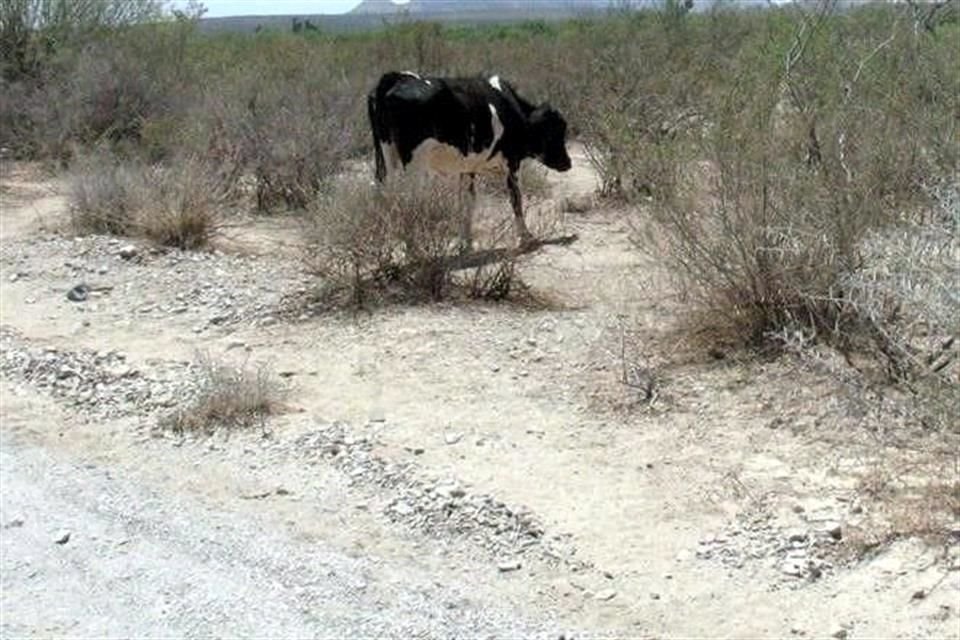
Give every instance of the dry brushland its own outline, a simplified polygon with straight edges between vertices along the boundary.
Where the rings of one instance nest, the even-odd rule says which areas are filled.
[[[960,12],[955,4],[835,12],[831,2],[750,13],[687,13],[683,3],[588,21],[466,29],[414,23],[367,34],[200,35],[190,15],[158,20],[146,0],[92,29],[51,21],[41,29],[17,28],[18,3],[0,4],[4,42],[0,107],[0,443],[0,635],[156,637],[212,635],[378,637],[831,637],[960,638],[960,185],[957,181]],[[447,185],[407,176],[375,190],[363,107],[366,91],[387,65],[433,73],[476,73],[476,60],[515,82],[522,93],[551,100],[570,120],[572,171],[561,174],[525,165],[522,177],[528,223],[543,244],[518,252],[501,177],[481,183],[473,253],[458,253],[458,194]]]

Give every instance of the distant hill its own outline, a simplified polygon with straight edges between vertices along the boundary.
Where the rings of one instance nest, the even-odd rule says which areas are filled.
[[[259,28],[287,30],[291,29],[295,18],[299,22],[309,21],[311,25],[321,29],[336,31],[346,31],[376,28],[398,20],[429,20],[450,23],[506,23],[527,20],[562,20],[624,4],[623,0],[410,0],[408,4],[399,5],[387,0],[364,0],[348,14],[336,15],[313,14],[302,15],[241,16],[205,18],[200,21],[201,30],[207,32],[227,31],[252,32]],[[653,6],[661,0],[632,0],[635,6]]]
[[[323,14],[244,16],[205,18],[200,21],[200,30],[206,32],[253,32],[259,29],[280,30],[291,30],[296,22],[303,28],[309,22],[307,29],[314,28],[332,31],[352,31],[374,29],[393,22],[405,20],[426,20],[455,24],[507,23],[529,20],[563,20],[606,11],[613,8],[654,9],[662,5],[665,0],[412,0],[402,5],[386,0],[363,0],[358,6],[348,13],[339,15],[327,15]],[[771,4],[766,0],[720,0],[718,6],[728,9],[767,9]],[[693,11],[706,11],[717,4],[717,0],[694,0]],[[854,6],[863,0],[839,0],[839,7]],[[817,0],[793,0],[799,3],[812,3]]]
[[[563,15],[572,16],[585,11],[605,10],[616,3],[609,0],[412,0],[404,4],[397,4],[389,0],[364,0],[349,13],[357,15],[408,15],[412,17],[433,18],[448,18],[463,14],[480,14],[484,13],[509,18],[543,15]]]

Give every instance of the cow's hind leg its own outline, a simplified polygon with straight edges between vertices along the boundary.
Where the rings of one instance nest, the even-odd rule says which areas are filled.
[[[528,229],[525,223],[522,205],[522,197],[519,186],[517,172],[513,170],[508,172],[507,185],[510,199],[514,215],[514,223],[519,242],[521,248],[527,247],[535,243],[535,239]]]
[[[472,220],[476,204],[476,195],[475,174],[462,174],[460,177],[460,212],[461,216],[459,249],[461,254],[469,253],[472,249]]]

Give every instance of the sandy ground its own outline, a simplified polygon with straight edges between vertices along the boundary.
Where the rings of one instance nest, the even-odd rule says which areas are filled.
[[[492,305],[394,307],[371,312],[197,325],[208,313],[199,301],[183,313],[160,312],[184,284],[154,261],[135,265],[88,253],[88,276],[114,288],[91,304],[71,304],[62,294],[77,282],[75,249],[50,243],[42,230],[65,218],[66,202],[55,181],[19,168],[4,172],[0,275],[0,322],[36,346],[123,351],[130,362],[148,369],[152,360],[189,360],[199,347],[230,360],[268,361],[293,383],[292,411],[270,421],[280,447],[266,457],[251,436],[182,443],[150,437],[141,416],[98,424],[57,406],[29,384],[6,379],[0,388],[3,429],[3,631],[5,636],[94,635],[107,627],[121,635],[260,634],[264,623],[248,610],[260,603],[277,612],[274,635],[290,636],[337,630],[346,635],[513,637],[575,630],[577,637],[960,637],[960,577],[956,543],[945,549],[904,538],[854,562],[837,545],[812,544],[820,529],[838,524],[844,532],[874,525],[857,491],[863,475],[889,457],[910,457],[864,427],[848,407],[837,384],[786,362],[713,358],[678,330],[687,311],[662,267],[630,244],[638,214],[604,207],[562,217],[563,228],[581,237],[570,247],[547,247],[523,264],[524,279],[555,303],[550,308]],[[342,421],[375,438],[377,456],[533,511],[549,533],[568,541],[577,562],[524,561],[520,571],[498,571],[499,559],[468,539],[427,534],[384,516],[385,496],[328,465],[303,466],[291,445],[318,422]],[[233,227],[209,265],[226,290],[283,290],[285,282],[235,276],[235,255],[296,272],[297,230],[274,218]],[[531,217],[553,217],[562,198],[591,193],[596,180],[579,150],[573,172],[553,176],[552,200],[531,204]],[[628,360],[639,375],[656,375],[654,403],[621,382],[620,327],[629,330]],[[241,497],[282,482],[296,497],[245,500]],[[486,215],[507,216],[507,203],[491,198]],[[817,571],[790,571],[791,561],[806,565],[817,552]],[[118,594],[94,608],[87,593]],[[52,541],[60,529],[72,531],[67,545]],[[155,623],[141,621],[141,610],[156,612]],[[56,603],[57,616],[40,616]]]

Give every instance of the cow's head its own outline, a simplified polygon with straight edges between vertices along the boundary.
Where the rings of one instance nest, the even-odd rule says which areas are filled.
[[[547,103],[543,103],[531,113],[530,120],[532,149],[537,159],[549,168],[562,172],[570,169],[572,164],[565,145],[566,132],[567,124],[559,112]]]

